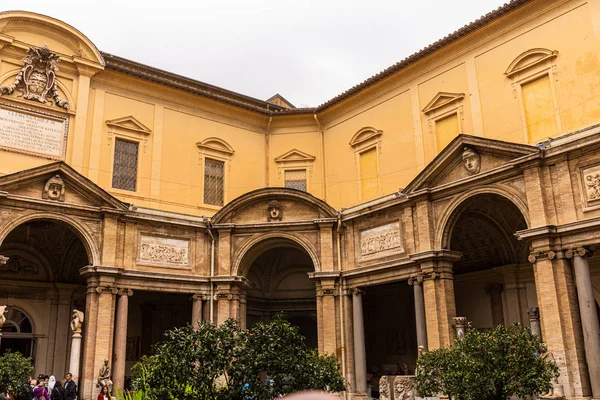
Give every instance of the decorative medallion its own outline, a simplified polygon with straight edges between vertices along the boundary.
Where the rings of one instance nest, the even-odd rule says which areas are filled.
[[[46,103],[49,99],[54,99],[56,106],[69,110],[70,105],[67,100],[59,98],[56,80],[56,73],[59,69],[56,65],[59,61],[59,56],[49,50],[47,46],[40,48],[30,48],[26,56],[22,59],[24,65],[17,75],[13,84],[0,87],[0,95],[5,94],[9,95],[13,93],[15,89],[21,92],[21,97],[30,100],[35,100],[41,103]]]
[[[481,161],[480,156],[475,150],[468,147],[465,147],[462,154],[462,158],[464,166],[468,173],[472,175],[479,173],[481,166]]]
[[[267,214],[268,221],[277,220],[281,221],[282,219],[282,211],[280,202],[276,200],[273,200],[268,203]]]
[[[46,183],[43,190],[42,197],[44,199],[59,201],[64,201],[65,190],[65,186],[63,181],[61,177],[57,174],[50,178]]]

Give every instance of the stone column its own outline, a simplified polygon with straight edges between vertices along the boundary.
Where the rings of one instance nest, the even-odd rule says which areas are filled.
[[[591,391],[585,354],[584,343],[573,273],[573,269],[570,262],[562,251],[543,250],[532,252],[527,259],[534,264],[535,283],[540,317],[540,325],[544,342],[559,368],[558,382],[554,384],[555,392],[561,389],[568,398],[575,398],[590,397]]]
[[[124,387],[126,351],[127,333],[128,307],[128,298],[134,293],[129,289],[119,289],[118,294],[115,324],[115,330],[113,356],[113,386],[123,391]]]
[[[247,321],[247,311],[246,307],[247,303],[247,294],[245,290],[243,290],[242,292],[241,290],[239,302],[240,306],[239,316],[240,324],[241,329],[246,329]]]
[[[79,380],[79,361],[81,358],[81,329],[83,325],[84,315],[81,311],[77,310],[73,310],[73,315],[71,319],[71,330],[73,331],[73,335],[71,337],[71,356],[69,359],[69,371],[73,376],[73,381],[78,382]]]
[[[415,311],[417,342],[417,348],[422,347],[425,352],[427,349],[427,333],[426,326],[425,309],[423,291],[422,283],[423,281],[423,274],[408,278],[408,284],[413,286]]]
[[[528,308],[529,323],[531,332],[535,335],[539,337],[540,339],[542,338],[541,331],[540,318],[539,309],[538,307]]]
[[[597,313],[592,284],[588,259],[589,251],[584,248],[577,248],[576,250],[567,250],[567,257],[573,257],[573,266],[577,290],[577,294],[582,325],[585,349],[585,357],[587,362],[592,390],[593,398],[600,398],[600,326]]]
[[[350,290],[352,294],[353,320],[354,344],[355,377],[355,382],[356,392],[360,394],[366,394],[367,390],[367,375],[366,354],[364,328],[363,308],[362,297],[363,291],[357,288],[355,288]]]
[[[7,306],[0,306],[0,342],[1,340],[2,335],[1,331],[2,327],[6,321],[6,315],[8,311]]]
[[[453,319],[456,315],[452,267],[454,262],[461,258],[461,253],[448,250],[434,250],[410,255],[410,259],[419,264],[423,275],[423,286],[427,339],[428,350],[451,346],[453,342]]]
[[[192,318],[191,322],[194,329],[198,329],[202,321],[203,304],[203,300],[206,300],[206,295],[197,293],[192,296]]]
[[[456,338],[459,340],[464,338],[467,321],[466,317],[454,317],[453,320],[456,334]]]
[[[502,301],[502,297],[503,285],[499,284],[494,284],[486,286],[485,291],[490,297],[492,316],[493,325],[496,326],[500,325],[504,325],[504,314]]]

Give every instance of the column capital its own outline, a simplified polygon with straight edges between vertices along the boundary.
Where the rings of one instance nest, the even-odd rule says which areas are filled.
[[[209,295],[204,293],[197,293],[192,296],[193,301],[194,300],[201,300],[205,301],[209,299]]]
[[[233,294],[228,292],[219,292],[215,294],[215,300],[233,300]]]
[[[529,256],[528,257],[528,261],[533,264],[534,264],[538,261],[543,260],[551,260],[556,259],[558,255],[556,251],[550,250],[540,250],[542,251],[537,251],[531,252]]]
[[[576,256],[583,257],[589,257],[593,255],[593,253],[589,248],[585,247],[576,247],[578,248],[573,248],[565,250],[564,255],[565,253],[565,257],[570,259]]]
[[[504,286],[501,284],[490,284],[485,287],[485,291],[487,295],[494,293],[500,293],[504,290]]]
[[[344,294],[349,295],[361,295],[365,293],[366,292],[362,289],[358,287],[354,287],[346,289]]]
[[[424,275],[422,274],[417,274],[408,278],[407,282],[409,286],[417,285],[421,285],[424,279]]]
[[[331,288],[325,288],[317,289],[316,294],[317,297],[332,296],[338,296],[339,292],[337,288],[333,288],[329,287]]]
[[[95,288],[95,292],[99,294],[110,294],[117,295],[119,291],[120,290],[116,287],[109,285],[100,285]]]
[[[133,295],[133,290],[132,290],[128,288],[118,288],[118,295],[123,296],[125,295],[129,297]]]

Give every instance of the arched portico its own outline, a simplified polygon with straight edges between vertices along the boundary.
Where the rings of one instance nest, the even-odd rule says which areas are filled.
[[[69,218],[59,219],[46,214],[19,218],[12,221],[0,231],[1,236],[0,254],[7,258],[6,263],[0,266],[0,304],[8,306],[9,316],[15,313],[22,313],[20,320],[30,322],[15,329],[9,333],[6,341],[1,344],[2,351],[8,350],[26,352],[34,361],[35,373],[62,376],[67,372],[71,343],[69,325],[73,308],[84,311],[86,302],[86,283],[84,278],[80,276],[79,270],[92,262],[94,257],[90,251],[94,246],[86,240],[80,228],[65,221]]]

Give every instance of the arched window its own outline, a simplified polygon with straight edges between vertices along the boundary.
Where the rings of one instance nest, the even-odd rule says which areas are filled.
[[[13,307],[9,307],[5,322],[2,328],[2,335],[0,338],[0,354],[4,354],[6,351],[19,352],[28,357],[34,357],[34,342],[33,325],[29,316],[21,310]]]

